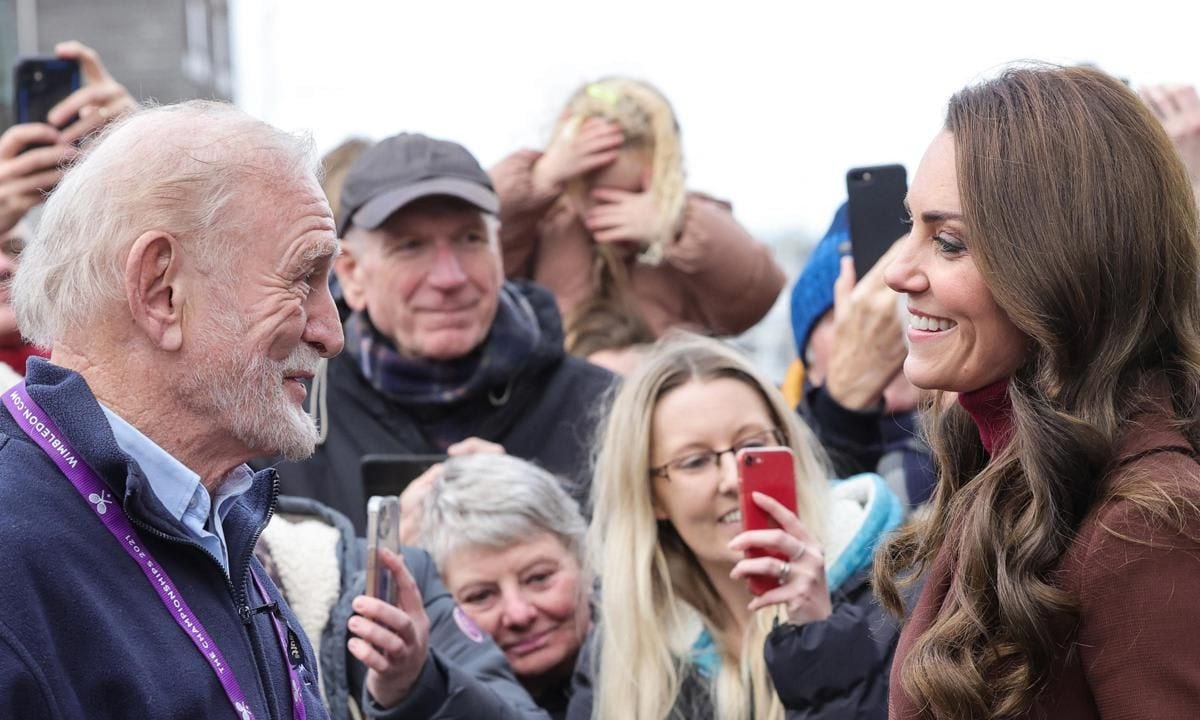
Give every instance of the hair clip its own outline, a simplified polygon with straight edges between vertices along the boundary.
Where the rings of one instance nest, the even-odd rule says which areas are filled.
[[[608,84],[600,82],[596,82],[589,84],[586,88],[586,94],[590,97],[605,103],[611,106],[615,106],[618,102],[620,98],[619,93]]]

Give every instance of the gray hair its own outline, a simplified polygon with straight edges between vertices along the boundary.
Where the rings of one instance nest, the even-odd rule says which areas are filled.
[[[109,125],[71,166],[46,203],[37,235],[25,250],[13,284],[12,301],[24,337],[36,344],[48,347],[71,331],[94,326],[118,302],[124,302],[124,264],[129,247],[144,232],[158,230],[176,236],[207,269],[220,277],[232,274],[235,242],[242,237],[246,210],[255,203],[270,202],[260,196],[285,179],[319,174],[319,164],[311,138],[283,132],[227,104],[202,100],[139,110]]]
[[[587,526],[577,504],[564,490],[555,476],[534,464],[509,455],[479,454],[448,459],[426,500],[419,544],[430,552],[438,566],[444,570],[446,562],[458,549],[469,546],[504,548],[526,541],[541,533],[548,533],[557,538],[579,562],[581,568],[585,567],[584,538]]]

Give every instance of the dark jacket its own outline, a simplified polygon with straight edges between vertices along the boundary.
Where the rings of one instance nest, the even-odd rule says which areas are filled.
[[[614,376],[606,370],[564,354],[561,322],[552,295],[534,284],[516,284],[536,312],[542,334],[526,367],[505,387],[463,402],[474,404],[484,421],[480,438],[503,445],[508,453],[537,463],[553,473],[570,480],[568,491],[585,508],[590,487],[588,456],[599,414],[599,401],[612,384]],[[371,453],[432,454],[443,452],[428,441],[422,432],[420,417],[423,408],[404,405],[379,393],[367,380],[345,352],[327,363],[327,406],[318,419],[327,429],[327,437],[310,459],[299,463],[283,462],[278,465],[283,493],[316,499],[350,517],[358,534],[365,534],[366,499],[361,479],[360,458]]]
[[[430,621],[430,658],[414,690],[398,711],[379,715],[386,717],[455,719],[494,718],[498,720],[547,718],[515,678],[503,654],[490,637],[481,633],[472,638],[467,632],[475,628],[456,616],[456,604],[442,583],[430,556],[422,550],[406,547],[401,549],[408,569],[415,580]],[[348,628],[352,600],[364,592],[365,542],[356,538],[347,518],[311,500],[285,496],[279,498],[279,510],[273,522],[317,522],[336,528],[341,537],[327,551],[337,557],[338,588],[335,594],[297,584],[287,569],[307,559],[295,556],[313,550],[311,542],[270,542],[270,564],[279,571],[277,584],[296,606],[302,618],[301,605],[328,596],[333,603],[326,610],[329,619],[318,639],[323,682],[332,720],[348,720],[352,717],[349,702],[365,702],[363,691],[367,669],[347,652]],[[280,537],[292,540],[295,534]],[[270,529],[263,538],[272,537]]]
[[[765,647],[765,659],[775,687],[790,720],[817,718],[856,720],[887,720],[888,675],[899,632],[898,624],[878,605],[869,583],[870,568],[861,571],[833,593],[833,613],[825,621],[803,625],[781,624],[768,635]]]
[[[0,412],[0,574],[6,580],[0,590],[0,718],[187,718],[234,717],[234,712],[212,669],[166,609],[138,565],[128,557],[88,503],[44,452],[26,436],[5,410]],[[230,566],[229,574],[155,498],[142,471],[118,446],[106,417],[81,375],[36,359],[29,363],[28,392],[74,444],[82,460],[94,470],[120,501],[147,549],[169,575],[226,658],[258,720],[292,718],[291,697],[284,656],[268,613],[254,610],[277,601],[282,619],[301,636],[305,704],[309,719],[328,717],[317,691],[315,658],[291,611],[252,554],[257,537],[274,510],[278,485],[273,470],[259,473],[252,488],[233,506],[224,523]],[[259,598],[250,576],[252,567],[272,597]]]
[[[834,466],[835,474],[842,477],[865,472],[877,472],[907,507],[912,508],[922,504],[931,497],[936,481],[931,451],[919,436],[918,420],[916,411],[885,415],[882,408],[859,410],[845,408],[833,398],[823,386],[806,385],[803,400],[798,409],[805,421],[813,430]]]

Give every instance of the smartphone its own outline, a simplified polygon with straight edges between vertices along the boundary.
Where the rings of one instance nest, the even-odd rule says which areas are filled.
[[[768,495],[793,512],[797,511],[797,505],[794,455],[788,447],[775,447],[747,448],[737,452],[736,461],[741,481],[741,502],[743,530],[753,530],[779,528],[779,524],[753,501],[752,493],[759,492]],[[756,595],[760,595],[778,586],[778,575],[752,575],[748,579],[751,591]],[[785,561],[789,560],[788,556],[755,548],[746,551],[746,557],[773,557]]]
[[[380,551],[385,548],[399,555],[400,549],[400,499],[396,496],[372,496],[368,500],[366,594],[383,600],[394,605],[397,600],[397,586],[391,573],[379,558]]]
[[[79,62],[74,59],[63,59],[52,57],[30,57],[19,60],[14,71],[14,101],[13,105],[16,123],[48,122],[48,116],[51,109],[82,86]],[[73,118],[65,123],[64,127],[74,122]]]
[[[443,454],[369,454],[364,456],[360,462],[360,471],[365,493],[368,497],[374,495],[400,495],[410,483],[435,464],[445,462],[448,457]]]
[[[896,241],[908,231],[904,202],[907,191],[906,169],[901,165],[893,164],[878,166],[853,168],[846,173],[851,246],[857,279],[861,279]]]

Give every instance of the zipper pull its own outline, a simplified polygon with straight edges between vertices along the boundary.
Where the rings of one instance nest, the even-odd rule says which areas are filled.
[[[238,613],[243,623],[248,626],[252,624],[253,611],[251,609],[247,604],[242,604],[238,609]]]

